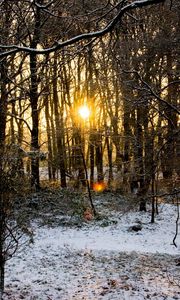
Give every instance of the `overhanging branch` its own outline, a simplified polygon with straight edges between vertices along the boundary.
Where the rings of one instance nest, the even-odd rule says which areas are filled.
[[[140,1],[135,1],[123,7],[121,7],[119,11],[109,24],[103,28],[104,29],[98,31],[81,34],[73,37],[63,42],[56,42],[55,45],[49,48],[41,49],[37,49],[29,47],[26,47],[18,45],[0,45],[1,50],[0,57],[1,58],[8,56],[17,52],[22,52],[40,54],[48,54],[61,49],[67,46],[69,46],[79,42],[83,40],[87,40],[101,37],[112,31],[117,24],[126,13],[137,8],[140,8],[148,6],[155,4],[163,3],[167,0],[138,0]],[[116,5],[117,9],[121,3],[121,1]],[[2,52],[4,48],[5,52]]]

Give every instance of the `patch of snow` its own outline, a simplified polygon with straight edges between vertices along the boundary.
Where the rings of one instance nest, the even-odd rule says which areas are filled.
[[[177,238],[177,249],[172,243],[175,232],[176,211],[176,207],[169,204],[165,204],[159,216],[158,215],[154,224],[150,224],[150,214],[142,212],[131,212],[126,214],[119,219],[116,224],[105,227],[91,226],[79,229],[75,228],[60,228],[62,227],[51,228],[43,227],[36,230],[36,244],[40,247],[49,243],[54,245],[54,247],[63,247],[65,245],[76,250],[88,249],[88,250],[127,251],[132,251],[152,253],[166,253],[174,255],[180,253],[180,234]],[[129,232],[128,230],[129,226],[137,222],[137,219],[141,221],[143,228],[140,232]]]
[[[43,227],[35,229],[36,236],[34,244],[30,247],[27,246],[22,252],[17,253],[15,257],[7,263],[6,272],[6,284],[4,300],[15,300],[19,299],[34,300],[69,300],[73,299],[77,300],[102,299],[107,300],[130,299],[134,300],[149,299],[161,300],[162,299],[180,299],[180,294],[179,287],[177,283],[176,272],[177,267],[171,267],[176,255],[180,254],[180,238],[179,234],[176,241],[178,248],[171,244],[175,233],[176,207],[169,204],[161,205],[160,213],[156,218],[156,222],[150,225],[150,213],[131,212],[127,213],[122,216],[117,213],[114,217],[117,222],[106,227],[99,227],[95,221],[82,228],[71,228],[59,227],[53,228]],[[128,231],[129,226],[138,222],[142,223],[142,230],[138,232]]]

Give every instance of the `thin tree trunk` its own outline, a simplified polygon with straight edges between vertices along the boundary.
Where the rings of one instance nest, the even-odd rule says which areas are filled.
[[[65,188],[66,186],[66,176],[65,157],[65,150],[63,144],[63,133],[62,122],[59,111],[59,105],[58,100],[59,102],[57,88],[57,56],[55,53],[54,58],[54,69],[53,88],[53,99],[55,116],[56,136],[57,147],[58,153],[58,165],[60,170],[61,182],[61,187]]]
[[[50,123],[49,106],[49,99],[47,96],[47,99],[45,101],[45,109],[46,125],[47,136],[48,146],[48,175],[50,181],[52,178],[52,163],[53,159],[52,152],[51,137],[50,130]]]
[[[154,223],[155,221],[155,204],[156,200],[155,195],[155,176],[153,176],[151,186],[152,199],[152,203],[151,218],[151,223]]]
[[[5,224],[5,217],[4,208],[3,193],[1,185],[0,188],[0,299],[2,299],[3,294],[4,290],[4,286],[5,280],[4,282],[5,276],[5,266],[4,249],[4,242]],[[1,179],[1,174],[0,176],[0,181]],[[1,173],[2,175],[2,172]]]
[[[5,59],[0,62],[0,85],[1,89],[0,108],[0,294],[1,300],[4,290],[5,263],[4,256],[4,243],[5,223],[4,200],[3,170],[3,161],[5,142],[6,119],[7,115],[7,95],[6,84],[7,66],[6,61]]]
[[[39,122],[38,101],[39,96],[38,93],[38,76],[37,74],[38,70],[37,61],[37,57],[36,53],[31,53],[30,56],[30,98],[31,110],[32,120],[31,141],[31,150],[37,152],[38,154],[39,148]],[[38,155],[34,155],[31,160],[31,184],[32,188],[34,186],[36,190],[40,190],[40,185],[39,164],[39,157]],[[40,35],[41,19],[41,12],[40,8],[36,5],[35,18],[35,24],[34,31],[31,43],[31,48],[37,48],[37,46],[39,42]],[[38,0],[38,3],[41,4],[43,0]]]
[[[31,54],[30,57],[30,68],[31,76],[30,97],[31,108],[32,120],[31,141],[31,150],[35,152],[37,151],[38,153],[39,149],[39,122],[38,101],[38,86],[37,81],[38,83],[37,76],[37,58],[36,54]],[[34,186],[36,190],[40,190],[39,163],[39,159],[38,155],[33,155],[32,159],[31,160],[31,184],[32,188]]]
[[[108,159],[108,167],[109,171],[108,180],[108,185],[110,186],[113,180],[113,166],[112,159],[113,147],[112,142],[108,136],[106,138],[107,151]]]
[[[97,181],[100,182],[104,180],[103,169],[103,160],[102,143],[102,136],[101,132],[97,132],[96,141],[96,158],[97,174]]]
[[[168,126],[167,133],[166,137],[167,141],[165,148],[163,160],[163,177],[166,179],[171,179],[173,174],[174,169],[175,171],[176,159],[176,146],[178,146],[178,136],[179,136],[177,128],[178,127],[177,122],[178,118],[175,112],[169,107],[164,110],[168,120]],[[177,85],[172,85],[169,83],[173,82],[173,75],[172,77],[173,69],[173,59],[172,54],[170,49],[167,54],[167,60],[168,84],[170,84],[168,88],[167,101],[171,104],[175,106],[177,105],[177,97],[178,99],[177,90]]]
[[[57,150],[56,137],[56,133],[54,121],[54,116],[55,114],[54,109],[53,100],[51,96],[50,94],[50,123],[52,135],[52,163],[51,161],[52,165],[52,177],[54,181],[56,179],[57,167]]]
[[[137,121],[136,134],[136,138],[135,157],[138,164],[137,170],[138,176],[138,180],[140,184],[140,187],[138,192],[137,195],[140,200],[140,211],[146,211],[146,202],[144,198],[144,190],[143,192],[144,184],[144,173],[143,154],[143,133],[141,121],[141,113],[140,108],[137,108]]]
[[[94,138],[93,129],[90,130],[89,143],[89,147],[90,163],[90,185],[91,189],[93,187],[94,179],[94,173],[95,159],[95,155],[94,142]]]

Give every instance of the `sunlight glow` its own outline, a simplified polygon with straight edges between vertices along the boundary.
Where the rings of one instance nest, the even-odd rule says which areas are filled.
[[[97,182],[93,184],[93,190],[97,192],[101,192],[105,190],[106,186],[107,185],[103,182]]]
[[[89,108],[85,105],[81,106],[78,110],[78,112],[82,119],[83,117],[84,120],[89,118],[90,114],[90,112]]]

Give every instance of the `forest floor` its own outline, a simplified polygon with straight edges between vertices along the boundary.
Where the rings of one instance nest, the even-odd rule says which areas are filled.
[[[102,300],[141,300],[145,299],[162,300],[180,299],[180,234],[176,238],[177,248],[172,243],[176,230],[177,207],[171,203],[160,203],[159,211],[154,224],[150,224],[151,216],[150,206],[147,212],[137,212],[137,206],[133,205],[134,201],[126,199],[117,193],[111,193],[93,194],[93,200],[98,213],[98,218],[87,221],[82,218],[83,212],[88,204],[88,198],[78,193],[57,191],[52,190],[29,196],[26,200],[26,220],[29,218],[34,234],[34,240],[32,244],[21,247],[14,257],[7,262],[4,300],[17,300],[21,299],[32,300]],[[134,226],[140,226],[141,230],[133,231]],[[19,210],[22,216],[20,205]]]

